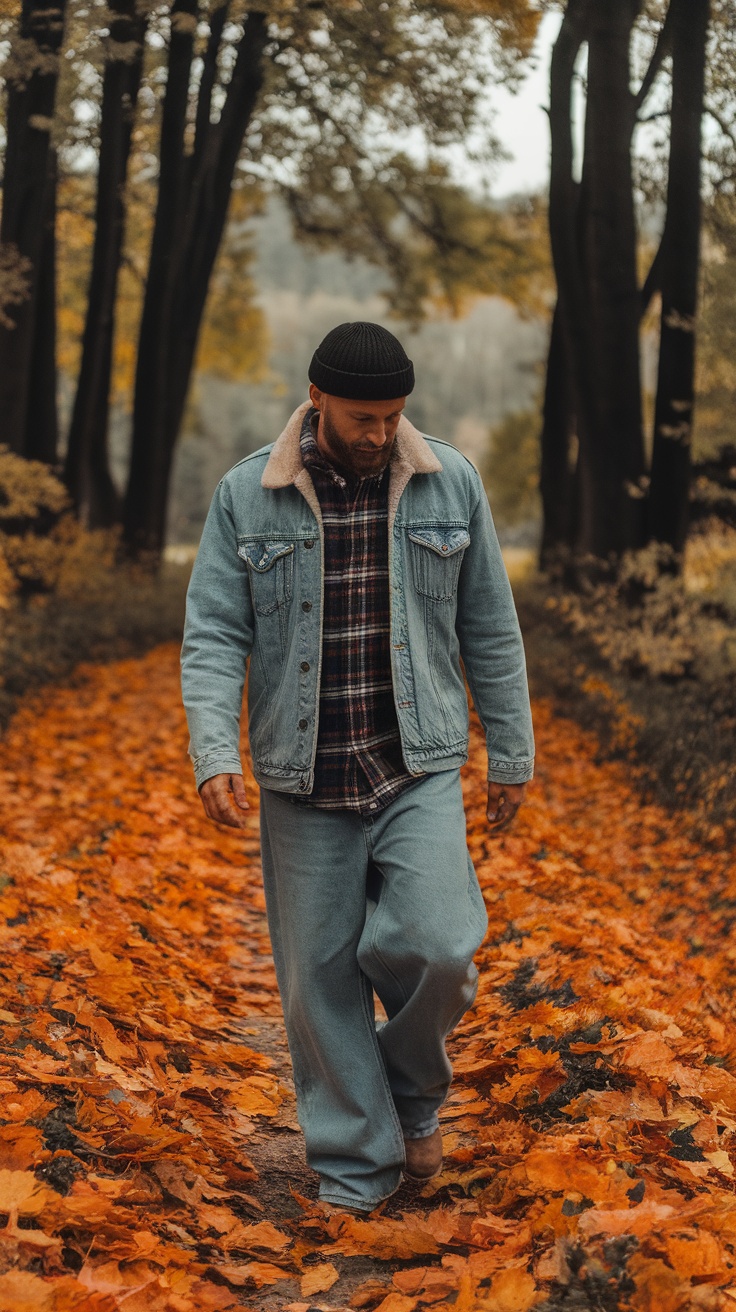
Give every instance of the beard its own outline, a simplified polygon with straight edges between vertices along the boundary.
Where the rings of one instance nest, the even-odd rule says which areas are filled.
[[[394,443],[394,436],[381,447],[368,449],[367,442],[365,450],[359,448],[344,438],[326,409],[322,415],[323,435],[327,450],[325,454],[341,471],[353,477],[366,477],[381,473],[389,463]]]

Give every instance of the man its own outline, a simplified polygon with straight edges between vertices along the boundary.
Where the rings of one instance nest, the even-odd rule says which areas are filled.
[[[442,1147],[437,1114],[452,1079],[444,1039],[476,997],[477,971],[472,960],[487,930],[486,911],[468,851],[459,771],[468,754],[468,705],[461,659],[489,747],[488,819],[497,830],[509,825],[533,773],[534,746],[523,646],[513,599],[483,485],[474,467],[451,445],[421,435],[402,414],[415,382],[412,364],[395,336],[374,323],[339,324],[318,347],[309,366],[310,400],[295,411],[280,438],[229,470],[215,492],[190,582],[181,672],[196,780],[207,816],[223,825],[243,826],[247,809],[238,746],[241,701],[248,660],[249,741],[254,775],[261,789],[261,847],[268,919],[308,1161],[319,1174],[324,1207],[368,1212],[397,1189],[403,1175],[426,1180],[441,1170]],[[375,1025],[374,990],[389,1019]]]

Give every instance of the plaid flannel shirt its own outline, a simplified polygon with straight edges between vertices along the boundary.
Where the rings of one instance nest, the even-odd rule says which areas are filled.
[[[302,802],[324,808],[347,808],[365,814],[375,814],[419,778],[407,771],[403,759],[394,699],[390,657],[390,626],[388,580],[388,468],[376,475],[346,480],[320,451],[315,438],[318,411],[312,408],[305,416],[300,439],[303,462],[309,471],[321,506],[324,533],[324,615],[318,734],[313,792]]]

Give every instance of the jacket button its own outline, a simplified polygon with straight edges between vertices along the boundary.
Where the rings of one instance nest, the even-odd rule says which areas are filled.
[[[306,791],[308,786],[308,780],[302,777],[299,781],[298,786],[299,791]]]
[[[301,671],[307,673],[310,669],[310,664],[306,661],[302,661],[300,667]]]
[[[313,548],[314,544],[314,541],[310,539],[311,540],[305,540],[304,545],[305,549],[309,549]]]
[[[302,604],[302,610],[306,612],[311,611],[312,607],[312,603],[308,601],[304,601]]]
[[[298,721],[298,728],[301,730],[306,730],[308,726],[308,719],[303,718]]]
[[[448,551],[448,547],[446,544],[442,544],[441,550],[444,552],[446,552]]]

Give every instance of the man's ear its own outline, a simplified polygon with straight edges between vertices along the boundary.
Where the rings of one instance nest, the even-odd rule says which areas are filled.
[[[314,384],[310,382],[309,391],[310,399],[314,407],[321,411],[321,402],[325,394]]]

